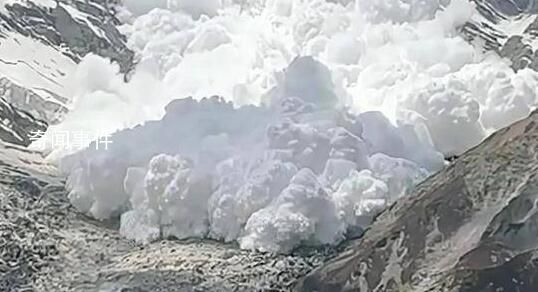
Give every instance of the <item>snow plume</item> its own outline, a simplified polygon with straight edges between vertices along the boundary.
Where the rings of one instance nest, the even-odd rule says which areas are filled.
[[[527,70],[515,72],[496,55],[485,55],[458,36],[458,27],[474,15],[474,7],[466,0],[346,0],[332,1],[274,0],[242,1],[238,0],[156,1],[150,6],[147,1],[126,0],[123,16],[127,23],[121,28],[140,61],[127,84],[117,73],[117,66],[94,56],[88,56],[81,63],[72,81],[76,89],[71,111],[60,125],[51,127],[47,135],[60,131],[90,130],[113,135],[108,150],[92,147],[68,153],[63,149],[52,149],[51,158],[59,158],[61,169],[69,175],[70,200],[79,210],[99,219],[121,218],[121,235],[142,243],[168,237],[180,238],[197,237],[237,242],[244,248],[286,253],[300,245],[336,244],[347,237],[359,235],[376,214],[444,164],[443,156],[458,155],[481,141],[491,132],[527,115],[536,104],[537,73]]]
[[[390,125],[376,128],[375,137],[390,137],[399,143],[400,151],[392,156],[379,156],[374,142],[363,139],[363,124],[373,123],[384,117],[379,113],[354,114],[338,104],[330,80],[325,80],[327,68],[310,57],[301,57],[292,62],[281,81],[269,95],[271,100],[267,106],[245,106],[237,108],[217,96],[196,101],[190,98],[172,101],[166,108],[166,113],[161,120],[147,122],[141,126],[117,132],[110,137],[114,142],[107,150],[90,148],[62,159],[61,168],[69,174],[70,200],[80,210],[102,220],[121,215],[121,234],[142,243],[161,238],[207,237],[227,241],[238,241],[241,247],[277,252],[287,252],[302,244],[334,244],[344,239],[348,230],[359,226],[365,228],[371,217],[406,192],[408,188],[424,178],[429,170],[438,169],[442,164],[442,155],[434,150],[431,144],[418,145],[431,156],[424,160],[416,159],[415,136],[404,128]],[[355,180],[361,180],[363,176],[377,184],[372,192],[369,182],[360,182],[366,186],[354,187]],[[296,72],[311,72],[297,83]],[[343,200],[351,201],[355,206],[350,208],[342,204]],[[368,173],[357,179],[359,169]],[[319,90],[303,90],[314,87]],[[293,92],[299,96],[289,96]]]

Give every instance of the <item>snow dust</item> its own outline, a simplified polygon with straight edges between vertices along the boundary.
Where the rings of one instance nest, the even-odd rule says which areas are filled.
[[[470,45],[459,36],[457,29],[476,13],[473,5],[464,0],[339,0],[335,1],[315,0],[170,0],[166,1],[125,0],[120,16],[127,23],[120,28],[140,59],[127,84],[119,73],[118,66],[96,56],[88,56],[82,61],[73,77],[76,90],[70,112],[62,124],[50,128],[49,132],[83,130],[113,134],[109,150],[97,150],[91,147],[73,153],[51,148],[51,155],[69,176],[70,200],[79,210],[99,219],[121,218],[121,234],[142,244],[165,237],[185,238],[199,237],[238,242],[242,248],[286,253],[301,245],[335,244],[367,227],[374,215],[403,195],[413,186],[444,165],[444,156],[458,155],[483,140],[487,134],[529,114],[536,104],[537,74],[527,69],[514,73],[505,61]]]

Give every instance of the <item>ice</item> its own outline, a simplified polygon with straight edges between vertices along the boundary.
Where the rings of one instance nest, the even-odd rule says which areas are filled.
[[[458,155],[479,143],[491,132],[527,115],[536,105],[537,73],[529,70],[513,72],[504,60],[469,44],[458,33],[458,28],[477,12],[469,1],[382,0],[330,1],[275,0],[259,1],[209,0],[200,1],[130,1],[124,2],[129,13],[122,28],[139,61],[128,82],[118,72],[118,66],[95,56],[86,56],[74,72],[72,109],[63,122],[47,132],[81,130],[111,134],[112,144],[107,151],[94,149],[49,149],[69,178],[70,201],[78,210],[99,219],[121,218],[121,234],[142,244],[167,237],[181,238],[196,237],[238,242],[240,247],[275,252],[289,252],[301,245],[336,244],[357,230],[365,229],[379,211],[410,191],[416,184],[445,165],[444,157]]]

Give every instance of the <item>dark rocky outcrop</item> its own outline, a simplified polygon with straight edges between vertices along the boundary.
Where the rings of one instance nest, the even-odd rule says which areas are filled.
[[[88,1],[80,0],[57,0],[54,8],[40,6],[30,1],[23,5],[16,3],[12,5],[6,5],[7,14],[0,13],[0,22],[1,26],[0,33],[4,30],[13,30],[25,36],[29,36],[57,49],[69,57],[78,62],[80,58],[90,53],[111,59],[119,64],[123,72],[129,71],[133,63],[134,53],[126,47],[126,38],[117,30],[116,25],[120,24],[113,14],[112,4],[106,4],[113,1],[93,0]]]
[[[46,130],[48,126],[46,122],[35,118],[27,112],[18,109],[9,104],[4,98],[0,97],[0,139],[3,141],[15,144],[26,146],[30,144],[33,135],[38,135]]]
[[[59,122],[62,116],[66,114],[68,110],[64,104],[67,102],[67,99],[49,91],[46,92],[47,96],[45,97],[29,89],[14,83],[5,77],[0,77],[0,96],[13,107],[26,112],[36,119],[41,120],[49,124],[54,124]]]
[[[510,291],[533,292],[538,290],[538,112],[534,112],[530,117],[496,133],[480,145],[464,154],[448,167],[420,184],[413,193],[399,201],[381,214],[367,231],[362,239],[357,240],[344,252],[299,282],[296,291],[362,291],[396,291],[426,291],[477,292]]]
[[[512,62],[512,68],[517,71],[526,68],[530,68],[534,70],[538,70],[538,48],[534,48],[531,44],[538,35],[538,2],[531,0],[471,0],[475,3],[479,16],[463,25],[461,29],[462,36],[470,42],[481,46],[486,50],[496,51],[502,57],[506,58]],[[528,18],[532,19],[521,33],[515,35],[511,32],[501,30],[498,26],[500,22],[516,22],[524,20]]]

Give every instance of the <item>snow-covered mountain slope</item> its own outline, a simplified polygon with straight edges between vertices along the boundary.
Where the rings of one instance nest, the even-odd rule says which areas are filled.
[[[509,59],[512,63],[512,67],[516,70],[520,70],[528,67],[534,70],[538,70],[538,2],[531,0],[473,0],[479,13],[474,15],[473,19],[467,23],[462,28],[462,34],[470,41],[482,46],[487,50],[493,50],[503,57]]]
[[[2,1],[0,13],[0,92],[4,107],[2,129],[0,139],[4,141],[24,145],[29,145],[32,132],[46,130],[48,124],[58,123],[66,112],[73,93],[69,83],[77,63],[84,56],[91,53],[110,58],[120,64],[126,72],[131,66],[133,55],[126,47],[124,38],[115,27],[118,23],[106,1]]]
[[[14,0],[5,2],[1,17],[3,28],[39,41],[76,62],[82,57],[90,53],[109,58],[114,61],[119,63],[124,71],[128,71],[132,64],[133,53],[128,50],[125,44],[125,39],[115,27],[120,24],[114,15],[114,2],[105,0],[62,0],[20,1]]]

